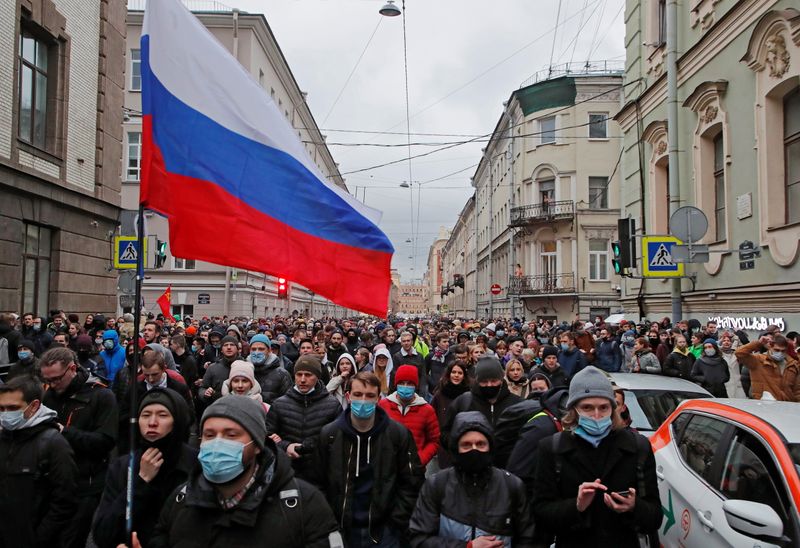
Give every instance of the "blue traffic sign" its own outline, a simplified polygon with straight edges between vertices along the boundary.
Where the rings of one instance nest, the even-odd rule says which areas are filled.
[[[135,269],[140,251],[138,238],[135,236],[117,236],[114,240],[114,268],[119,269]],[[147,240],[144,240],[144,251],[146,254]]]
[[[680,245],[681,241],[675,237],[663,236],[642,237],[642,275],[646,277],[679,277],[684,275],[684,267],[682,263],[677,262],[673,259],[671,250],[674,245]]]

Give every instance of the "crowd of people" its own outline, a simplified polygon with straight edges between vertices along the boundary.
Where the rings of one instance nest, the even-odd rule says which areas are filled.
[[[650,443],[631,427],[622,391],[612,384],[607,372],[677,376],[702,385],[715,396],[800,401],[796,333],[783,334],[773,325],[751,343],[744,332],[721,332],[713,322],[688,321],[609,325],[600,318],[567,322],[504,320],[485,322],[439,318],[413,320],[189,317],[177,322],[160,317],[144,317],[136,334],[133,316],[75,315],[53,310],[47,319],[33,314],[0,314],[0,511],[14,527],[0,528],[0,546],[85,547],[88,541],[102,548],[134,543],[145,548],[184,545],[223,546],[265,543],[271,546],[421,547],[580,546],[632,547],[658,530],[662,516]],[[133,463],[133,540],[127,536],[128,470]]]

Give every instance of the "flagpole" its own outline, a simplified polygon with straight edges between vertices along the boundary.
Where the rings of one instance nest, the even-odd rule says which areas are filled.
[[[135,286],[134,329],[133,350],[128,381],[129,385],[129,458],[127,478],[126,501],[126,535],[132,547],[133,545],[133,513],[135,453],[136,442],[137,414],[136,380],[140,355],[138,342],[141,325],[142,303],[142,282],[144,278],[144,207],[140,202],[137,219],[137,235],[138,247]]]

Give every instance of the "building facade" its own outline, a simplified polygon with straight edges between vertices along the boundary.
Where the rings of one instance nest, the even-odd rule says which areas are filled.
[[[476,230],[474,211],[475,201],[474,195],[467,200],[448,238],[442,248],[442,277],[446,288],[439,289],[443,308],[442,313],[462,317],[476,317],[476,264],[475,260],[476,254],[475,238]]]
[[[0,11],[0,310],[46,314],[53,308],[78,313],[115,312],[116,276],[111,270],[111,241],[118,223],[120,208],[120,165],[123,109],[125,22],[125,0],[100,0],[92,3],[75,0],[7,0]]]
[[[706,263],[685,265],[688,278],[682,280],[682,317],[700,319],[719,318],[723,326],[761,331],[768,323],[779,323],[788,331],[800,327],[800,265],[797,260],[800,249],[800,11],[795,0],[698,0],[678,6],[677,87],[679,106],[676,129],[677,165],[670,165],[667,115],[666,12],[657,0],[629,1],[626,16],[627,64],[625,105],[617,116],[624,135],[622,198],[625,216],[632,216],[648,235],[668,233],[670,208],[687,205],[699,207],[708,219],[708,230],[701,242],[712,250]],[[650,279],[624,281],[622,299],[627,313],[655,318],[670,315],[670,282]],[[762,247],[761,257],[749,264],[741,261],[736,249],[746,241]],[[668,175],[673,170],[679,173],[679,193],[669,192]]]
[[[421,283],[410,283],[408,284],[399,284],[398,288],[397,307],[397,312],[412,316],[420,316],[429,314],[429,307],[428,286]]]
[[[173,256],[167,245],[167,261],[162,269],[150,271],[143,287],[144,307],[158,313],[156,300],[168,286],[172,287],[172,314],[249,316],[260,317],[289,314],[295,311],[304,316],[347,315],[351,312],[288,280],[288,293],[286,299],[278,296],[279,279],[273,276]],[[240,12],[216,2],[186,0],[186,4],[219,41],[227,48],[271,97],[297,130],[298,136],[305,143],[307,153],[323,175],[343,189],[347,189],[306,101],[307,94],[300,89],[264,16]],[[127,54],[128,73],[125,88],[126,121],[123,128],[125,146],[123,155],[122,204],[126,210],[135,210],[138,206],[141,147],[141,101],[140,42],[144,3],[140,0],[130,0],[127,21]],[[164,241],[168,240],[168,224],[165,218],[146,212],[148,233]],[[197,246],[212,245],[226,237],[211,226],[197,226]],[[123,310],[133,304],[130,296],[121,295],[120,306]]]
[[[471,228],[477,261],[472,281],[464,279],[465,287],[477,294],[473,307],[455,308],[466,315],[485,318],[510,317],[573,319],[577,314],[585,318],[617,312],[619,279],[611,267],[610,245],[616,236],[616,221],[620,214],[619,183],[620,131],[612,118],[621,105],[622,67],[607,63],[576,67],[557,67],[533,79],[511,94],[472,179],[475,191],[471,222],[461,217],[445,249],[450,266],[459,261],[459,243],[453,241],[462,227],[465,233]],[[458,290],[450,301],[457,303]]]
[[[442,249],[446,243],[450,235],[448,230],[444,227],[440,227],[437,237],[429,249],[427,261],[427,270],[425,274],[424,282],[428,287],[427,293],[429,298],[428,309],[432,312],[440,312],[443,303],[442,296],[442,289],[445,284],[443,274]]]

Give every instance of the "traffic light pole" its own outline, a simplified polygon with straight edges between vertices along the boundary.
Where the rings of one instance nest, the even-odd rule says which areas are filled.
[[[666,49],[667,95],[668,167],[669,209],[670,217],[680,206],[680,180],[678,138],[678,117],[679,113],[677,76],[678,0],[666,0]],[[671,319],[674,324],[682,319],[682,282],[679,277],[671,281]]]

